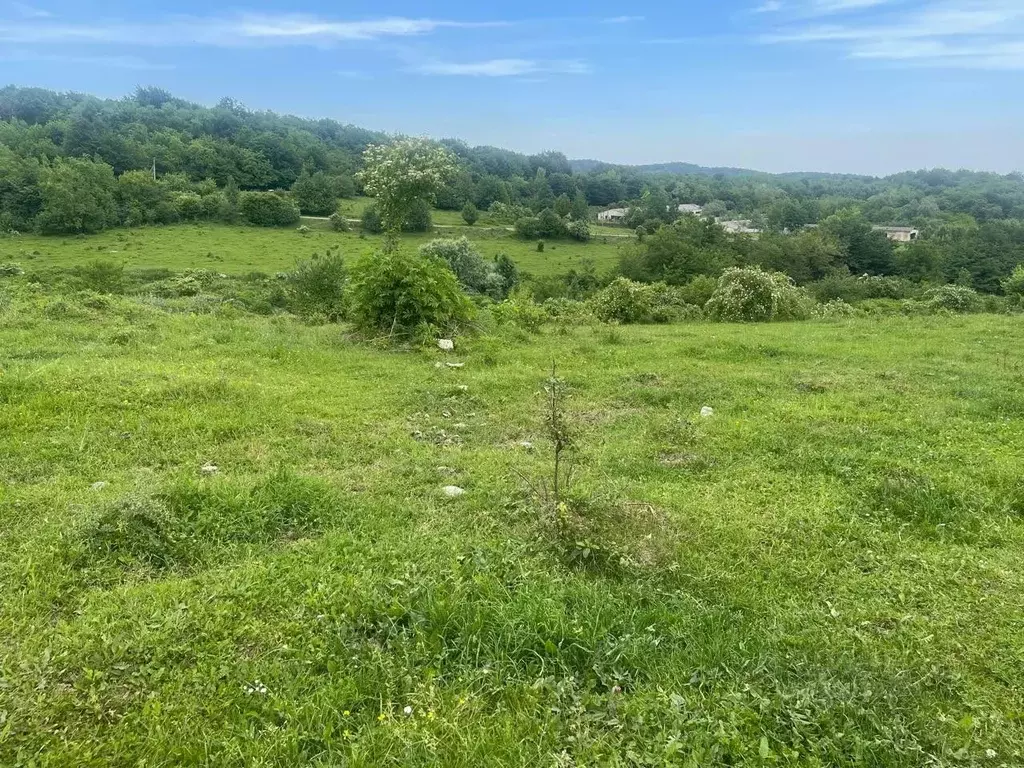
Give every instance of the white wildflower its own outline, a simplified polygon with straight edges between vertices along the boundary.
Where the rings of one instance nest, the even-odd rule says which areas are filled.
[[[413,708],[411,706],[407,705],[404,709],[403,711],[406,716],[411,716],[413,712]]]

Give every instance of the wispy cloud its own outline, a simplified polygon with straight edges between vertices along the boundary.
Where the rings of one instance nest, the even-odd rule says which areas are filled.
[[[415,71],[426,75],[493,77],[519,77],[548,74],[578,75],[590,73],[590,68],[586,63],[578,60],[558,61],[543,61],[524,59],[508,58],[487,60],[472,62],[449,62],[435,61],[422,63],[415,67]]]
[[[133,56],[114,55],[110,56],[69,55],[61,54],[48,54],[29,51],[8,51],[0,54],[0,61],[21,62],[47,62],[135,70],[171,70],[176,68],[172,65],[155,63]]]
[[[74,24],[50,22],[42,19],[31,21],[0,22],[0,41],[19,44],[77,43],[90,44],[125,44],[149,46],[201,45],[218,46],[275,45],[310,45],[375,40],[384,38],[421,36],[445,29],[461,29],[506,26],[507,22],[468,22],[422,18],[389,17],[377,19],[348,21],[294,14],[245,14],[223,18],[177,17],[157,22],[135,23],[122,22]]]
[[[23,18],[34,19],[50,18],[54,15],[49,11],[44,9],[19,2],[7,2],[7,6],[13,10],[15,14]]]
[[[999,69],[1024,70],[1024,2],[1020,0],[968,0],[964,2],[951,2],[947,0],[920,0],[907,7],[841,24],[797,25],[779,29],[762,36],[762,42],[780,44],[815,44],[833,46],[848,59],[881,61],[905,65],[973,69]]]
[[[646,21],[644,16],[628,15],[624,15],[622,16],[618,16],[602,19],[601,22],[605,24],[623,24]]]
[[[753,9],[753,12],[758,14],[769,13],[777,13],[784,9],[784,4],[779,0],[767,0],[763,4]]]

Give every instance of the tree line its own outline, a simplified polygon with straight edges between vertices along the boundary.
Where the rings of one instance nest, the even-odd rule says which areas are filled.
[[[1024,177],[937,169],[880,178],[824,174],[772,174],[691,166],[624,167],[588,162],[574,165],[558,151],[530,155],[448,139],[438,142],[456,158],[456,170],[436,193],[437,208],[462,211],[468,223],[487,210],[494,222],[512,224],[524,238],[591,237],[586,224],[602,206],[630,207],[629,224],[640,240],[623,257],[623,271],[637,278],[678,282],[751,261],[784,270],[799,282],[818,279],[837,270],[935,282],[966,281],[979,290],[998,291],[1001,280],[1024,258]],[[124,99],[106,100],[86,95],[10,86],[0,90],[0,231],[93,232],[107,228],[206,219],[281,225],[295,224],[300,214],[326,216],[336,211],[338,200],[364,192],[359,177],[366,148],[392,141],[389,136],[332,120],[315,120],[251,110],[228,98],[210,108],[184,101],[161,89],[141,87]],[[758,240],[725,236],[710,220],[678,216],[679,203],[698,203],[710,219],[744,218],[766,233]],[[920,242],[895,248],[871,225],[910,225],[922,230]]]

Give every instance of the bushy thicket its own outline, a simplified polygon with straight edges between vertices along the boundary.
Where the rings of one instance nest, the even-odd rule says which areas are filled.
[[[363,256],[352,268],[350,287],[352,319],[365,331],[375,333],[448,332],[470,321],[474,312],[473,305],[463,291],[455,274],[443,260],[400,249],[391,249],[381,253]]]
[[[267,227],[278,227],[294,225],[300,220],[300,211],[295,202],[273,192],[242,192],[239,197],[239,212],[243,220],[256,226]]]
[[[488,296],[499,301],[507,297],[518,283],[518,271],[513,263],[507,256],[502,260],[489,263],[481,257],[467,238],[463,237],[455,239],[436,239],[420,247],[420,253],[427,258],[439,259],[445,262],[454,273],[464,288],[472,293]]]
[[[644,284],[620,276],[591,298],[588,303],[595,317],[606,322],[633,323],[664,323],[687,319],[696,319],[702,316],[701,308],[686,303],[679,289],[663,283]]]
[[[340,320],[346,316],[346,301],[347,270],[340,252],[332,250],[321,256],[316,254],[310,259],[299,262],[287,277],[288,306],[292,311],[309,319],[321,319],[332,322]]]
[[[769,273],[757,268],[731,268],[724,271],[718,282],[718,286],[705,308],[710,318],[728,322],[768,322],[776,320],[800,320],[809,316],[812,304],[805,292],[795,286],[789,277],[780,273]]]
[[[416,233],[429,232],[433,227],[430,207],[425,201],[419,200],[413,204],[402,227],[402,231],[408,233]],[[378,234],[383,232],[384,228],[378,207],[374,202],[365,208],[361,218],[361,230],[367,233]]]

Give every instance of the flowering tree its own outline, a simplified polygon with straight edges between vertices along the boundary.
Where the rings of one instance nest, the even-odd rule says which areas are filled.
[[[399,140],[389,145],[371,145],[364,152],[365,168],[360,175],[366,193],[376,198],[383,230],[391,235],[400,232],[417,201],[431,202],[438,191],[456,173],[456,159],[447,149],[426,139],[408,138]]]

